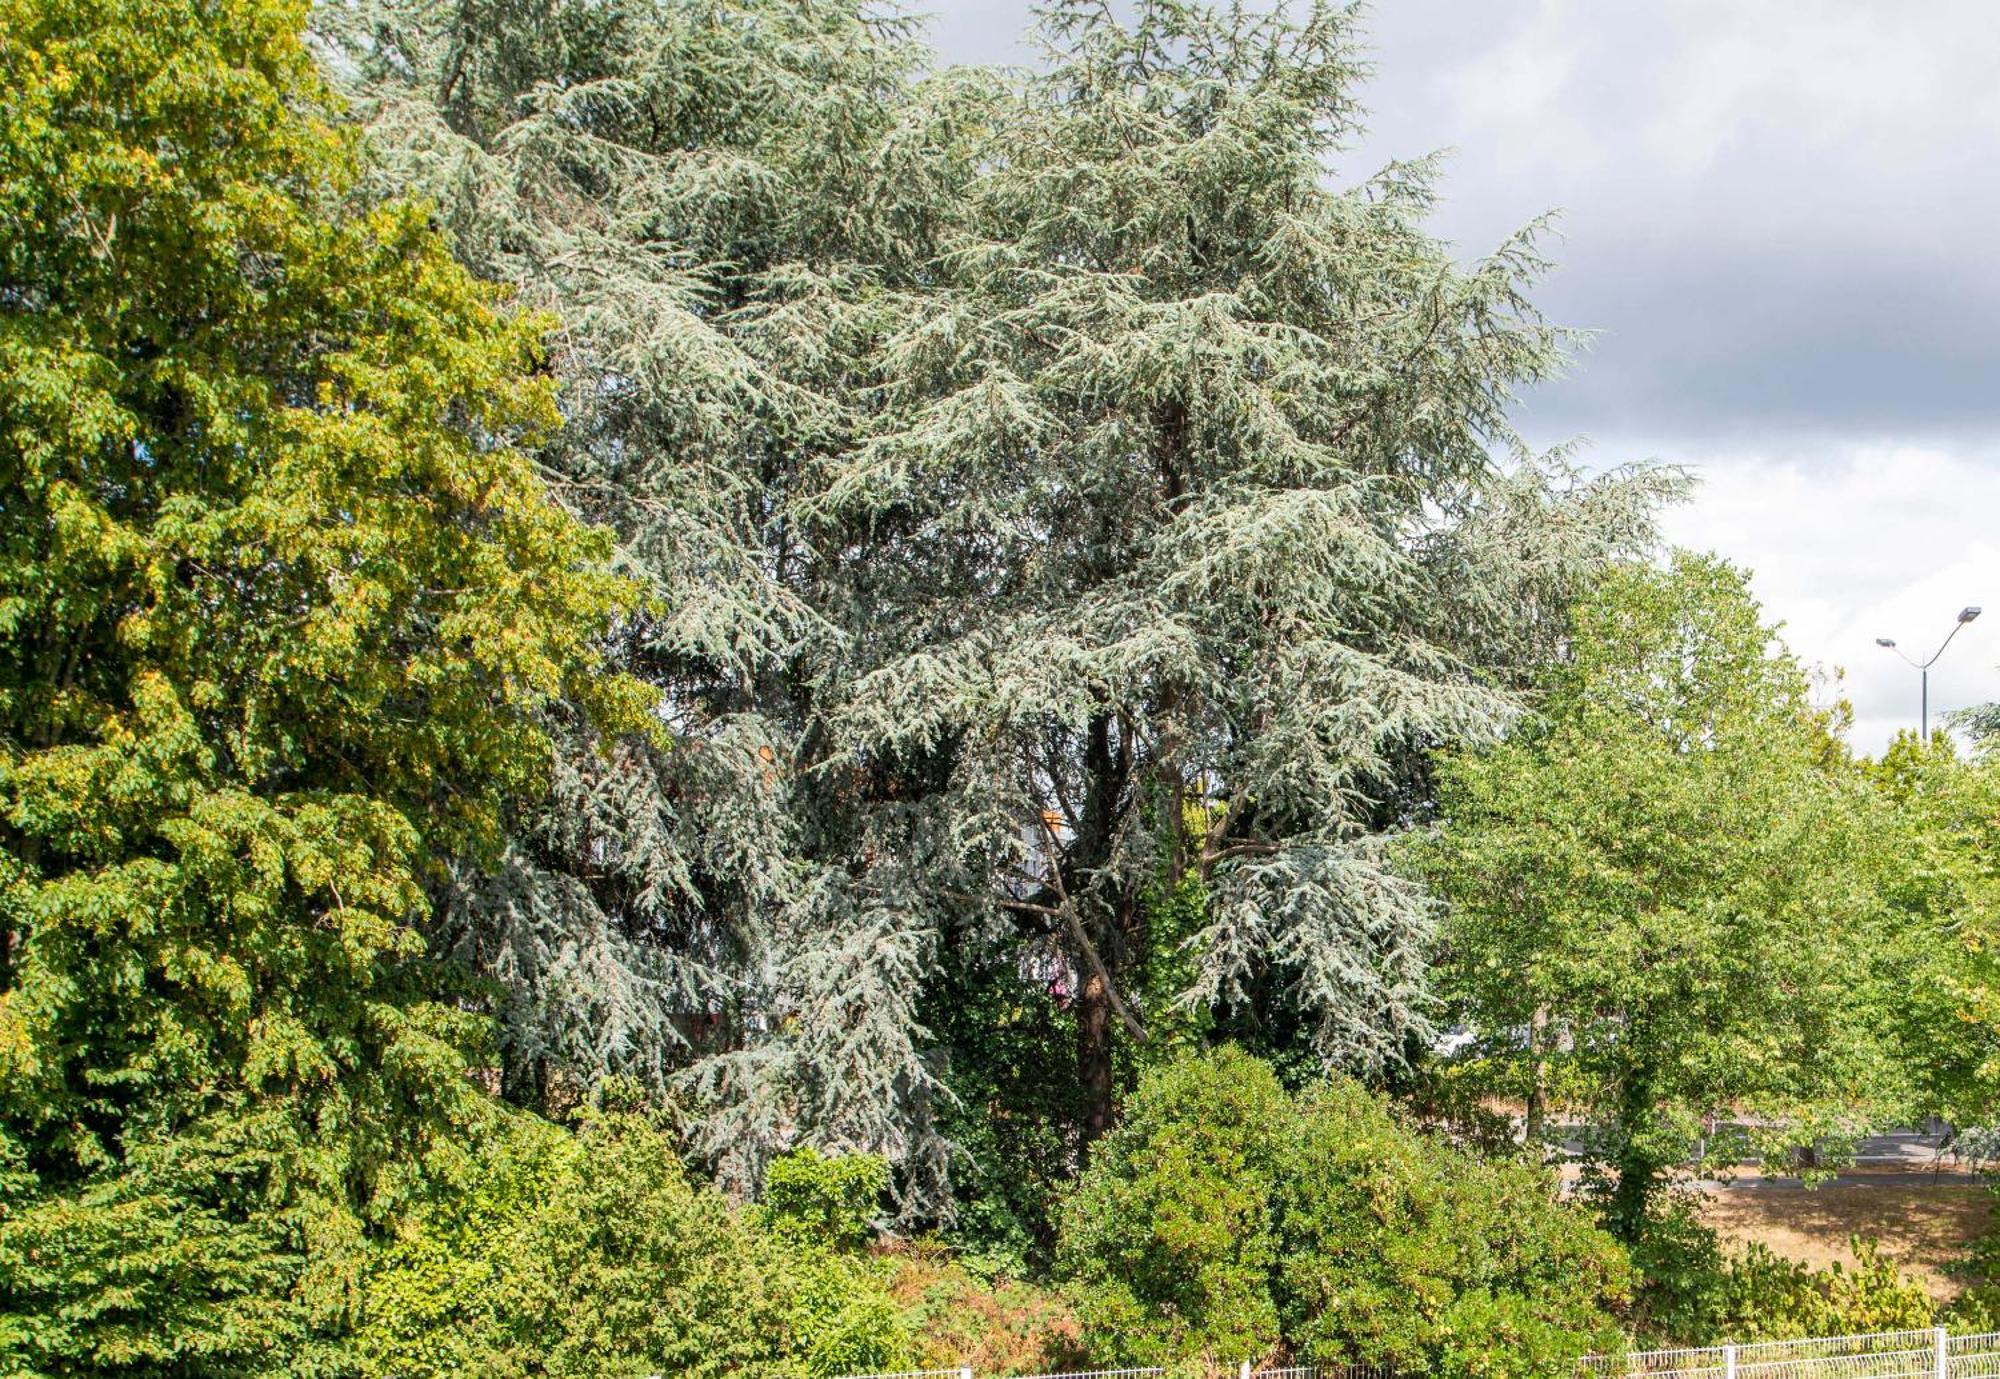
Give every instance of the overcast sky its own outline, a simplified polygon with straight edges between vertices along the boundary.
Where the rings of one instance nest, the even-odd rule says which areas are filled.
[[[1559,211],[1558,269],[1538,297],[1552,319],[1600,332],[1569,377],[1529,398],[1518,422],[1537,445],[1586,436],[1594,463],[1651,458],[1689,465],[1704,481],[1695,501],[1668,521],[1676,543],[1718,551],[1754,570],[1756,590],[1801,657],[1845,676],[1857,749],[1873,753],[1917,717],[1918,676],[1873,641],[1893,636],[1917,657],[1930,654],[1967,603],[1991,606],[1931,671],[1932,712],[2000,697],[2000,688],[2000,254],[2000,8],[1986,0],[1379,0],[1365,21],[1377,73],[1365,91],[1372,131],[1345,171],[1443,148],[1453,153],[1435,230],[1474,256],[1544,210]],[[1027,0],[934,0],[933,38],[946,60],[1026,62]]]

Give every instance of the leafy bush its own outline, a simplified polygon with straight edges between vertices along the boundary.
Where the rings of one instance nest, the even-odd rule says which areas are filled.
[[[915,1346],[908,1324],[887,1286],[894,1264],[882,1259],[836,1252],[823,1246],[787,1244],[785,1255],[785,1367],[766,1367],[771,1372],[823,1377],[894,1371],[912,1367]]]
[[[837,1250],[855,1250],[865,1245],[872,1234],[876,1207],[890,1184],[887,1162],[875,1155],[822,1156],[816,1149],[804,1148],[774,1159],[767,1172],[762,1213],[775,1232],[785,1238],[824,1245]]]
[[[1383,1103],[1349,1081],[1332,1081],[1300,1098],[1297,1132],[1288,1147],[1277,1231],[1281,1267],[1276,1279],[1286,1337],[1305,1357],[1324,1362],[1351,1359],[1421,1373],[1502,1376],[1556,1373],[1584,1353],[1619,1348],[1623,1337],[1610,1311],[1629,1297],[1629,1266],[1624,1250],[1581,1212],[1556,1201],[1547,1174],[1524,1161],[1487,1162],[1414,1133],[1391,1116]]]
[[[1944,1311],[1939,1320],[1956,1331],[1977,1332],[2000,1330],[2000,1196],[1995,1197],[1989,1207],[1989,1218],[1982,1232],[1972,1241],[1965,1258],[1956,1269],[1969,1285]],[[1959,1131],[1960,1153],[1989,1165],[2000,1159],[2000,1131],[1980,1128]]]
[[[1061,1294],[1009,1276],[980,1277],[962,1261],[933,1246],[917,1245],[898,1255],[890,1287],[916,1344],[915,1364],[920,1368],[951,1368],[964,1365],[981,1374],[1055,1372],[1077,1368],[1089,1362],[1082,1345],[1082,1329],[1074,1309]]]
[[[1936,1321],[1956,1333],[1988,1333],[2000,1330],[2000,1285],[1981,1281],[1969,1287],[1939,1312]]]
[[[1880,1257],[1875,1241],[1856,1237],[1850,1242],[1858,1261],[1852,1269],[1835,1262],[1821,1270],[1779,1257],[1760,1244],[1728,1260],[1721,1329],[1734,1340],[1784,1339],[1925,1328],[1933,1325],[1935,1306],[1923,1287],[1904,1278],[1893,1262]]]
[[[909,1366],[915,1342],[889,1286],[895,1262],[863,1253],[873,1235],[876,1210],[891,1181],[887,1161],[876,1155],[827,1156],[808,1146],[779,1157],[768,1168],[763,1203],[748,1216],[778,1250],[781,1262],[788,1358],[795,1372],[815,1376],[881,1372]]]
[[[1232,1048],[1182,1059],[1142,1079],[1122,1125],[1103,1141],[1063,1213],[1058,1259],[1088,1326],[1086,1343],[1097,1362],[1161,1363],[1200,1358],[1227,1362],[1266,1354],[1282,1345],[1318,1362],[1358,1360],[1432,1374],[1498,1376],[1551,1372],[1588,1350],[1615,1347],[1621,1336],[1609,1309],[1627,1296],[1628,1270],[1623,1250],[1579,1213],[1555,1201],[1547,1176],[1523,1164],[1485,1164],[1399,1124],[1378,1100],[1350,1081],[1331,1081],[1292,1099],[1267,1065]]]
[[[1715,1233],[1695,1219],[1692,1195],[1683,1193],[1660,1199],[1631,1251],[1636,1280],[1634,1316],[1635,1328],[1646,1339],[1672,1344],[1706,1344],[1722,1335],[1718,1329],[1727,1310],[1726,1293],[1727,1264]]]
[[[459,1374],[580,1376],[630,1372],[717,1375],[772,1361],[790,1340],[805,1290],[783,1270],[777,1251],[753,1234],[717,1193],[689,1185],[667,1139],[639,1116],[615,1115],[595,1119],[574,1134],[530,1117],[517,1117],[489,1149],[471,1183],[441,1198],[411,1233],[381,1250],[367,1276],[355,1349],[363,1375],[408,1379]]]
[[[1093,1355],[1106,1364],[1147,1365],[1198,1355],[1228,1361],[1266,1352],[1279,1337],[1278,1315],[1269,1284],[1275,1267],[1273,1195],[1281,1154],[1296,1119],[1290,1099],[1266,1064],[1232,1048],[1171,1063],[1143,1077],[1118,1126],[1097,1145],[1088,1169],[1062,1208],[1057,1261],[1090,1325]]]
[[[689,1185],[669,1139],[637,1114],[611,1114],[588,1120],[576,1134],[522,1115],[484,1153],[476,1179],[439,1199],[407,1235],[380,1251],[368,1277],[355,1349],[363,1375],[382,1377],[647,1374],[718,1375],[749,1369],[775,1376],[829,1376],[899,1368],[911,1362],[915,1342],[901,1302],[889,1289],[897,1262],[864,1254],[869,1216],[888,1178],[885,1163],[873,1156],[827,1157],[805,1150],[774,1162],[768,1204],[739,1214],[717,1192]]]
[[[1019,946],[948,945],[940,952],[937,977],[922,1009],[921,1021],[950,1053],[942,1080],[949,1095],[936,1099],[939,1128],[960,1151],[951,1173],[955,1203],[946,1236],[959,1254],[979,1257],[1010,1273],[1046,1272],[1052,1264],[1056,1233],[1053,1214],[1076,1165],[1076,1127],[1086,1115],[1079,1076],[1075,1014],[1049,990],[1021,984],[1021,964],[1036,960],[1025,942]]]
[[[1892,1261],[1880,1257],[1875,1241],[1858,1237],[1850,1241],[1858,1262],[1850,1269],[1836,1262],[1820,1270],[1779,1256],[1757,1243],[1734,1255],[1725,1254],[1714,1233],[1695,1219],[1689,1200],[1674,1201],[1649,1224],[1633,1254],[1641,1279],[1636,1320],[1648,1336],[1680,1345],[1795,1338],[1923,1328],[1934,1324],[1935,1305],[1921,1286],[1903,1277]]]

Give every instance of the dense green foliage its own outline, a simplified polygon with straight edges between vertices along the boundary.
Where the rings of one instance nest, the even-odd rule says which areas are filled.
[[[633,1116],[594,1117],[576,1134],[517,1115],[484,1153],[477,1178],[416,1214],[371,1261],[353,1349],[363,1374],[374,1376],[528,1375],[585,1376],[619,1373],[728,1374],[779,1355],[797,1303],[777,1274],[781,1252],[752,1233],[719,1196],[689,1186],[669,1140]]]
[[[434,1198],[371,1263],[362,1318],[350,1348],[361,1375],[395,1379],[454,1376],[760,1375],[805,1379],[964,1362],[970,1355],[1031,1371],[1070,1357],[1076,1327],[1053,1296],[1009,1280],[976,1281],[945,1260],[870,1252],[868,1223],[886,1192],[887,1166],[875,1156],[823,1157],[809,1150],[773,1161],[772,1199],[759,1209],[736,1211],[718,1192],[689,1183],[669,1135],[640,1115],[592,1114],[573,1133],[527,1116],[513,1115],[486,1155],[480,1180]]]
[[[1427,745],[1493,737],[1575,588],[1612,556],[1642,548],[1671,475],[1590,477],[1513,452],[1508,396],[1556,367],[1560,337],[1525,300],[1539,264],[1526,236],[1469,269],[1422,228],[1430,170],[1405,164],[1335,189],[1325,167],[1357,133],[1355,16],[1326,2],[1283,13],[1155,0],[1122,22],[1111,6],[1059,2],[1040,21],[1052,56],[1038,72],[928,71],[910,27],[839,0],[448,5],[375,0],[321,12],[390,189],[432,191],[463,258],[561,310],[569,327],[555,359],[568,426],[544,455],[566,502],[615,526],[623,560],[661,595],[620,651],[668,695],[681,752],[629,754],[562,774],[551,811],[521,819],[504,870],[464,890],[438,937],[506,982],[510,1086],[631,1072],[678,1089],[724,1179],[754,1190],[771,1155],[795,1143],[883,1152],[896,1166],[905,1221],[951,1217],[953,1179],[999,1248],[1046,1250],[1044,1194],[991,1190],[1004,1158],[966,1165],[945,1139],[1067,1177],[1155,1039],[1212,1016],[1256,1032],[1310,1071],[1393,1067],[1425,1030],[1426,897],[1384,865],[1379,841]],[[1070,1048],[1034,1066],[1039,1105],[1013,1106],[979,1028],[950,1011],[969,984],[983,1012],[1028,1020]]]
[[[1629,1241],[1642,1235],[1658,1190],[1691,1162],[1716,1117],[1760,1116],[1770,1154],[1860,1130],[1892,1107],[1898,1089],[1878,1033],[1888,860],[1873,796],[1809,698],[1804,672],[1772,644],[1740,572],[1716,560],[1678,554],[1668,569],[1633,567],[1609,577],[1575,612],[1572,650],[1549,674],[1539,717],[1493,751],[1452,756],[1439,766],[1439,830],[1419,840],[1413,855],[1451,907],[1441,966],[1457,1011],[1481,1036],[1465,1056],[1490,1090],[1526,1101],[1531,1139],[1553,1134],[1549,1105],[1582,1119],[1588,1157],[1600,1168],[1608,1222]]]
[[[1906,733],[1866,772],[1887,806],[1885,824],[1898,864],[1883,875],[1884,893],[1900,921],[1884,953],[1886,985],[1897,997],[1882,1004],[1880,1024],[1896,1041],[1896,1067],[1906,1086],[1910,1114],[1937,1117],[1960,1127],[1990,1127],[2000,1121],[2000,974],[1995,965],[1995,938],[2000,935],[2000,764],[1988,754],[1962,755],[1943,734],[1924,744]]]
[[[1580,1208],[1555,1202],[1552,1178],[1537,1165],[1517,1160],[1485,1161],[1412,1134],[1380,1102],[1348,1084],[1335,1083],[1300,1098],[1300,1131],[1288,1161],[1277,1235],[1282,1268],[1279,1292],[1288,1335],[1304,1355],[1329,1363],[1352,1356],[1407,1372],[1498,1376],[1557,1373],[1580,1353],[1616,1350],[1621,1340],[1614,1318],[1627,1300],[1628,1268],[1624,1255]]]
[[[801,510],[833,457],[862,438],[869,352],[908,308],[897,293],[934,251],[936,164],[955,160],[950,114],[911,110],[909,81],[919,53],[900,24],[874,24],[847,2],[597,4],[325,5],[317,19],[369,129],[381,192],[430,194],[462,260],[561,310],[568,328],[550,358],[567,424],[540,456],[565,504],[617,532],[620,563],[658,595],[618,640],[622,662],[661,688],[681,750],[597,753],[588,730],[568,731],[550,797],[520,802],[503,865],[463,876],[431,939],[495,981],[510,1095],[548,1107],[551,1087],[628,1074],[661,1089],[673,1076],[707,1115],[716,1165],[732,1183],[754,1185],[768,1159],[798,1137],[827,1148],[877,1147],[918,1174],[946,1151],[929,1126],[935,1079],[913,1014],[933,947],[929,897],[913,893],[931,860],[910,855],[904,805],[924,771],[861,752],[835,720],[850,644],[875,642],[864,532],[818,530]]]
[[[1532,233],[1469,265],[1428,233],[1429,165],[1345,176],[1363,60],[1349,7],[1056,0],[1038,19],[1048,58],[1033,71],[935,70],[915,24],[853,0],[154,0],[0,0],[0,1372],[37,1376],[836,1375],[971,1363],[990,1371],[1277,1358],[1526,1379],[1622,1344],[1920,1325],[1930,1304],[1866,1248],[1853,1271],[1726,1253],[1670,1189],[1743,1116],[1769,1153],[1819,1152],[1895,1110],[1988,1124],[2000,1113],[1999,763],[1933,739],[1857,765],[1730,566],[1698,556],[1654,566],[1653,517],[1680,477],[1528,455],[1507,424],[1511,395],[1557,369],[1564,336],[1534,313]],[[1563,1202],[1542,1152],[1580,1133],[1593,1197]]]
[[[1923,1328],[1938,1320],[1936,1305],[1920,1285],[1907,1279],[1864,1238],[1851,1241],[1858,1261],[1851,1269],[1836,1262],[1817,1270],[1777,1256],[1760,1243],[1726,1254],[1712,1232],[1695,1221],[1691,1201],[1677,1200],[1657,1210],[1651,1228],[1633,1253],[1645,1281],[1637,1324],[1647,1334],[1685,1345],[1834,1336]]]
[[[1245,1055],[1227,1050],[1170,1065],[1143,1080],[1063,1207],[1057,1267],[1094,1323],[1091,1338],[1104,1364],[1151,1365],[1196,1355],[1217,1360],[1264,1353],[1279,1339],[1279,1316],[1271,1280],[1279,1261],[1272,1221],[1289,1138],[1297,1129],[1296,1107],[1267,1066]]]
[[[613,726],[637,726],[638,696],[598,674],[594,641],[630,595],[601,565],[607,545],[549,502],[523,449],[557,420],[540,368],[542,319],[507,315],[408,208],[345,215],[337,200],[354,175],[353,140],[326,124],[297,6],[260,0],[11,0],[0,9],[0,486],[0,1184],[0,1353],[11,1370],[188,1369],[211,1375],[313,1365],[315,1338],[353,1316],[370,1230],[395,1217],[430,1173],[464,1168],[462,1142],[488,1106],[468,1076],[482,1033],[442,992],[415,932],[433,859],[490,850],[506,795],[540,788],[550,753],[537,710],[557,698]]]
[[[889,1187],[886,1166],[878,1157],[861,1155],[827,1158],[809,1147],[775,1161],[767,1176],[763,1198],[764,1214],[776,1231],[802,1242],[850,1250],[863,1246],[874,1234],[873,1219]]]
[[[1581,1354],[1617,1348],[1622,1338],[1615,1311],[1627,1296],[1625,1252],[1581,1213],[1555,1201],[1553,1179],[1527,1163],[1486,1163],[1400,1125],[1381,1101],[1346,1079],[1326,1082],[1293,1097],[1261,1061],[1227,1048],[1176,1062],[1146,1076],[1065,1206],[1058,1268],[1071,1282],[1094,1354],[1105,1363],[1154,1364],[1201,1356],[1217,1361],[1264,1354],[1278,1344],[1310,1361],[1358,1360],[1407,1372],[1443,1375],[1531,1375],[1557,1372]]]

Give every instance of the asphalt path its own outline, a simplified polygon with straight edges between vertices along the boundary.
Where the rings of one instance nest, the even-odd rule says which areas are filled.
[[[1949,1153],[1944,1146],[1944,1136],[1913,1131],[1898,1131],[1861,1138],[1852,1161],[1815,1190],[1846,1188],[1891,1187],[1904,1190],[1929,1186],[1963,1187],[1982,1181],[1974,1168]],[[1764,1174],[1753,1160],[1739,1166],[1726,1181],[1709,1178],[1698,1180],[1698,1185],[1711,1190],[1744,1191],[1785,1191],[1805,1188],[1804,1180],[1796,1174]]]

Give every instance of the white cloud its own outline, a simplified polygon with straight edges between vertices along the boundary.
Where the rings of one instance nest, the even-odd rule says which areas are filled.
[[[1887,635],[1918,660],[1929,655],[1951,630],[1960,607],[1981,604],[1988,614],[1963,630],[1931,672],[1931,715],[2000,697],[2000,546],[1991,518],[2000,508],[2000,466],[1990,452],[1916,445],[1861,445],[1809,453],[1697,450],[1664,456],[1695,466],[1704,481],[1692,504],[1669,515],[1668,536],[1678,544],[1717,551],[1752,570],[1754,588],[1771,616],[1784,622],[1784,639],[1808,664],[1844,672],[1842,691],[1855,707],[1853,744],[1863,752],[1878,753],[1899,729],[1916,727],[1920,677],[1874,639]]]

